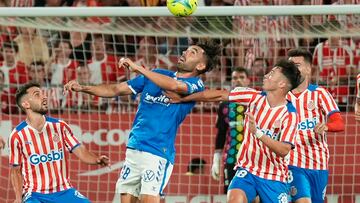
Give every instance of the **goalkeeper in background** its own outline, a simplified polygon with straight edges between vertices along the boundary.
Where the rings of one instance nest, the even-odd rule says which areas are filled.
[[[244,128],[244,121],[246,106],[240,104],[227,102],[220,102],[218,110],[218,115],[216,123],[217,132],[215,144],[215,151],[212,164],[211,171],[212,177],[219,182],[220,178],[221,160],[224,147],[225,145],[224,168],[223,170],[224,174],[224,193],[226,194],[230,183],[236,172],[234,169],[236,163],[238,150],[243,140]],[[231,89],[238,87],[248,87],[250,83],[249,75],[246,69],[240,67],[236,67],[232,72],[231,77]]]
[[[115,84],[106,84],[95,86],[84,86],[80,85],[75,81],[71,81],[63,87],[66,90],[79,91],[102,97],[112,97],[122,95],[128,95],[141,93],[140,102],[130,134],[127,146],[125,162],[120,174],[116,188],[116,192],[121,194],[121,202],[124,203],[136,202],[139,198],[141,202],[160,202],[160,197],[169,180],[175,159],[175,141],[177,129],[196,103],[192,102],[177,104],[169,103],[170,99],[165,95],[164,91],[173,91],[185,95],[194,93],[205,90],[203,84],[199,76],[204,73],[211,70],[218,64],[219,55],[221,51],[219,45],[212,41],[204,41],[191,46],[186,50],[178,60],[177,69],[179,71],[175,72],[169,70],[157,69],[150,71],[143,67],[137,65],[129,59],[121,59],[119,63],[120,67],[125,67],[140,74],[139,76],[126,82]]]

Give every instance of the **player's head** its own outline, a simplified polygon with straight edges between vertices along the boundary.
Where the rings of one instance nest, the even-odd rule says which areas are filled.
[[[239,87],[248,87],[250,83],[249,74],[247,70],[245,68],[241,67],[237,67],[232,70],[231,79],[231,84],[232,88]]]
[[[43,115],[47,113],[48,109],[47,99],[46,95],[44,95],[40,88],[40,85],[37,83],[29,83],[22,86],[17,90],[16,95],[16,102],[19,107],[25,112],[28,114],[29,113],[38,113]]]
[[[283,92],[287,92],[297,87],[301,82],[301,74],[299,70],[293,62],[286,60],[281,60],[275,64],[273,69],[268,73],[264,76],[263,85],[263,89],[266,91],[271,91],[278,90],[280,89],[285,91]]]
[[[178,61],[178,72],[195,72],[199,75],[206,72],[211,71],[218,63],[219,57],[221,50],[219,44],[212,40],[203,40],[205,41],[200,41],[195,45],[189,46],[187,50],[185,50],[181,56]]]
[[[304,49],[293,49],[288,52],[288,59],[294,63],[298,68],[301,73],[302,76],[310,78],[313,58],[312,53]]]

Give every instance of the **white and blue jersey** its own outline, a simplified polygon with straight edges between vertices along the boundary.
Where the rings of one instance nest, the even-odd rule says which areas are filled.
[[[194,106],[196,102],[173,104],[169,102],[170,99],[164,94],[164,90],[159,87],[154,83],[142,75],[141,75],[127,82],[130,88],[135,95],[141,93],[139,106],[135,118],[132,129],[130,133],[127,148],[148,152],[166,159],[173,164],[175,157],[175,141],[177,130],[179,126]],[[188,91],[187,94],[190,94],[204,90],[204,86],[202,81],[199,77],[185,78],[176,78],[176,72],[160,69],[155,69],[153,71],[184,82],[187,86]]]

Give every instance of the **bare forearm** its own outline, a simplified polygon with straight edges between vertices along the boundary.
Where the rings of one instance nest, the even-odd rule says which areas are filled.
[[[11,180],[15,194],[16,199],[17,199],[21,200],[22,196],[22,189],[23,181],[21,173],[19,168],[12,168],[10,172]]]
[[[89,164],[93,165],[97,164],[97,159],[98,157],[93,153],[89,151],[83,146],[80,146],[74,150],[73,153],[83,162],[87,164]]]
[[[131,90],[128,88],[127,84],[123,82],[124,83],[118,84],[104,84],[93,86],[84,86],[82,92],[97,96],[102,97],[113,97],[118,96],[127,95],[131,94]]]
[[[265,135],[259,138],[271,151],[272,151],[279,156],[284,157],[288,154],[291,149],[291,145],[283,142],[277,141]]]
[[[186,84],[180,81],[178,81],[168,76],[164,75],[142,68],[142,69],[137,70],[139,71],[139,73],[143,74],[143,75],[154,83],[161,88],[165,90],[171,91],[179,93],[187,93],[187,88]]]
[[[209,102],[222,101],[228,101],[229,96],[229,92],[225,90],[207,90],[205,91],[204,91],[193,94],[187,96],[182,98],[182,102],[197,101]]]

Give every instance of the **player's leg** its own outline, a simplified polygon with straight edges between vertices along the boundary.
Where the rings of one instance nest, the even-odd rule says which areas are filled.
[[[55,203],[90,203],[89,199],[80,193],[80,192],[73,188],[68,189],[60,192],[58,192],[48,195],[51,196],[52,201],[50,202]],[[44,201],[47,202],[49,201]]]
[[[326,192],[326,188],[328,183],[328,171],[326,170],[307,170],[310,182],[311,192],[311,199],[313,203],[323,203],[325,199]]]
[[[290,195],[292,199],[292,202],[299,203],[311,203],[311,192],[312,188],[310,187],[310,183],[308,179],[308,177],[304,169],[292,166],[289,166],[289,176],[288,181],[290,188]]]
[[[136,150],[128,149],[126,151],[126,156],[124,164],[121,171],[120,176],[116,184],[116,193],[122,194],[121,195],[121,203],[137,203],[140,192],[141,182],[141,170],[142,152]]]
[[[257,191],[262,202],[271,203],[288,203],[288,187],[287,183],[282,182],[278,181],[264,179],[259,177],[255,177],[255,181],[257,186]]]
[[[170,178],[173,169],[173,165],[167,160],[161,157],[145,152],[143,152],[142,165],[143,170],[142,171],[141,181],[140,202],[143,203],[153,203],[160,202],[160,198],[164,189],[166,186]]]
[[[234,170],[235,165],[233,164],[225,164],[224,167],[224,194],[227,194],[228,188],[231,181],[235,175],[236,174],[236,170]]]
[[[250,203],[256,197],[257,193],[255,187],[256,189],[256,184],[255,184],[253,175],[247,171],[241,168],[239,168],[236,172],[236,173],[229,186],[227,196],[227,202],[230,203]]]

